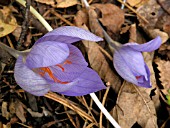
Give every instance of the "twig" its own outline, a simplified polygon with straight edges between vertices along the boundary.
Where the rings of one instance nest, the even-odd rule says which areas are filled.
[[[20,49],[22,45],[22,40],[24,39],[26,32],[28,28],[28,21],[29,17],[28,19],[29,15],[31,1],[30,0],[26,0],[26,4],[25,11],[24,20],[22,26],[22,31],[19,38],[17,45],[17,49]]]
[[[92,122],[94,122],[94,121],[91,116],[90,116],[85,112],[81,109],[75,105],[74,106],[75,103],[71,101],[56,94],[51,92],[48,93],[44,95],[45,97],[53,100],[60,103],[69,108],[77,112],[78,114]]]
[[[75,26],[75,25],[71,23],[71,22],[67,20],[58,13],[52,9],[51,12],[52,14],[59,18],[66,23],[71,26]]]
[[[106,91],[103,97],[102,104],[104,106],[106,99],[110,88],[109,86],[106,90]],[[100,114],[99,127],[102,128],[102,116],[103,118],[102,111]]]
[[[52,28],[42,16],[31,6],[30,7],[30,12],[41,22],[48,31],[52,31],[53,29]],[[25,7],[25,3],[27,3],[23,0],[16,0],[17,2],[21,4]]]

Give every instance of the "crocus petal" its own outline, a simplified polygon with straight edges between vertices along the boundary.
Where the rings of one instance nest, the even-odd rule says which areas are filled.
[[[138,82],[138,85],[142,87],[150,88],[151,87],[150,76],[150,72],[148,67],[145,63],[145,67],[147,74],[148,79],[147,77],[148,80],[143,79],[145,80],[142,82]]]
[[[34,45],[32,49],[28,55],[26,59],[26,65],[30,68],[46,67],[58,64],[63,62],[69,55],[69,49],[67,45],[67,44],[56,42],[50,41],[46,41],[46,42],[42,44],[43,43],[41,43]]]
[[[46,34],[38,40],[37,41],[36,43],[44,43],[46,41],[55,41],[63,43],[71,43],[76,42],[82,40],[97,41],[102,41],[103,39],[99,37],[84,29],[72,26],[63,26],[65,27],[60,27]]]
[[[48,83],[47,83],[45,79],[44,79],[39,75],[35,73],[26,66],[23,62],[23,58],[20,56],[17,60],[15,65],[14,72],[14,76],[16,81],[18,85],[26,91],[34,95],[38,96],[42,96],[47,93],[50,89],[50,87]]]
[[[72,96],[80,96],[84,95],[104,89],[106,88],[100,78],[96,72],[89,68],[85,68],[87,69],[79,76],[81,77],[79,77],[72,82],[67,84],[56,84],[54,83],[51,87],[51,91],[57,92],[65,95]]]
[[[121,55],[118,51],[115,51],[114,54],[113,62],[115,69],[122,78],[136,85],[138,84],[138,82],[136,78],[126,63]]]
[[[71,81],[76,78],[79,77],[80,74],[87,68],[88,64],[85,60],[82,54],[78,48],[72,45],[68,45],[70,51],[70,55],[69,56],[66,60],[66,61],[57,65],[53,66],[51,66],[49,67],[53,73],[55,77],[62,81]],[[46,78],[50,76],[46,75]]]
[[[128,46],[134,49],[135,50],[142,52],[150,52],[155,50],[159,48],[161,44],[162,40],[161,39],[160,36],[157,37],[154,39],[146,43],[142,44],[132,43],[128,43],[123,46]]]

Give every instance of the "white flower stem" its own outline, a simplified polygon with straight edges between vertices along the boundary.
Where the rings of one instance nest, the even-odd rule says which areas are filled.
[[[125,5],[123,4],[121,6],[122,11],[124,9]],[[126,2],[126,0],[123,0],[123,3],[127,3]]]
[[[52,28],[42,16],[31,6],[30,7],[30,12],[41,22],[48,31],[52,31],[53,29]],[[16,1],[25,7],[26,5],[25,6],[26,2],[25,0],[16,0]]]
[[[96,93],[90,93],[91,98],[92,98],[99,108],[110,122],[115,128],[121,128],[118,123],[117,123],[106,109],[99,100],[95,94]]]
[[[115,128],[121,128],[118,124],[113,118],[110,114],[102,104],[99,100],[95,94],[96,93],[90,93],[91,98],[92,98],[99,108],[110,122]],[[42,16],[31,6],[30,7],[30,12],[43,24],[45,28],[49,31],[53,30],[52,28]],[[23,0],[15,0],[18,2],[24,6],[25,6],[25,3],[27,3]],[[86,0],[82,0],[87,8],[88,6],[89,8],[89,5],[87,1]]]

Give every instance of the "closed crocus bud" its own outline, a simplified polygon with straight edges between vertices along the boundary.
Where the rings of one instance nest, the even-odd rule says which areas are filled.
[[[79,49],[70,43],[76,42],[82,40],[96,41],[100,41],[103,39],[97,36],[96,36],[88,31],[80,28],[69,26],[64,26],[66,27],[61,27],[50,32],[45,35],[36,42],[35,43],[31,50],[25,58],[23,56],[19,56],[16,62],[14,72],[14,76],[16,81],[23,89],[32,94],[39,96],[45,95],[48,91],[58,92],[58,93],[70,96],[79,96],[84,95],[101,90],[106,88],[97,73],[91,69],[87,67],[88,65]]]
[[[124,79],[134,84],[139,86],[148,88],[151,87],[150,76],[150,72],[148,67],[144,61],[144,59],[141,52],[150,52],[155,50],[159,48],[162,42],[160,37],[158,35],[158,37],[144,44],[130,43],[128,43],[119,47],[116,48],[114,52],[113,59],[114,66],[119,75]]]

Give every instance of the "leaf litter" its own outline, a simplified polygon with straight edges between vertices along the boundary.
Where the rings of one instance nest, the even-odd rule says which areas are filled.
[[[120,9],[120,4],[114,4],[118,2],[115,0],[111,2],[107,0],[98,1],[89,1],[91,3],[89,10],[86,9],[81,6],[81,1],[71,1],[59,0],[55,2],[48,0],[43,1],[37,0],[31,4],[35,7],[43,10],[44,15],[52,27],[56,28],[60,26],[73,25],[87,29],[99,36],[104,37],[100,27],[96,21],[99,20],[103,27],[113,40],[123,43],[132,42],[144,43],[147,40],[154,38],[158,35],[160,35],[163,43],[158,52],[146,53],[142,53],[151,72],[151,76],[152,88],[148,89],[142,88],[122,80],[113,67],[112,55],[105,40],[99,43],[82,41],[83,45],[79,45],[86,58],[89,63],[89,66],[95,70],[100,76],[105,84],[112,87],[110,88],[108,93],[106,93],[104,101],[106,107],[122,127],[123,128],[139,127],[146,128],[154,128],[164,126],[168,120],[169,114],[164,115],[163,117],[158,114],[160,113],[169,112],[168,105],[165,105],[164,102],[168,103],[169,92],[169,78],[170,76],[168,67],[170,66],[169,60],[170,56],[169,47],[169,37],[170,33],[169,24],[169,8],[170,4],[169,1],[163,0],[135,0],[127,0],[127,3],[136,10],[137,16],[128,6],[123,10]],[[1,50],[0,63],[1,65],[5,64],[5,66],[1,66],[1,71],[0,104],[1,108],[0,112],[2,116],[3,120],[0,120],[0,126],[5,127],[9,125],[12,127],[53,127],[51,126],[60,127],[98,127],[100,114],[98,108],[93,103],[89,96],[85,96],[80,98],[68,97],[64,97],[57,94],[50,93],[46,96],[53,97],[55,101],[50,100],[44,97],[36,97],[28,94],[19,88],[15,82],[12,71],[13,71],[14,63],[15,60],[9,61],[10,56],[6,55],[6,53]],[[2,31],[0,31],[0,41],[8,45],[7,35],[8,36],[15,48],[19,35],[14,33],[21,25],[24,15],[21,5],[12,4],[13,12],[9,11],[9,7],[1,5],[2,9],[0,11],[1,12],[0,19]],[[25,39],[28,44],[25,44],[25,48],[31,47],[41,34],[41,30],[30,24],[29,30]],[[104,117],[100,122],[100,126],[107,127],[111,127]],[[97,93],[97,94],[102,102],[105,91]],[[147,23],[137,15],[139,14],[149,22]],[[9,16],[10,18],[9,22],[5,22]],[[54,16],[55,12],[61,15]],[[49,7],[54,10],[47,11]],[[121,29],[126,26],[126,30]],[[74,20],[71,15],[75,16]],[[70,17],[66,19],[64,16]],[[163,102],[160,98],[164,98]]]

